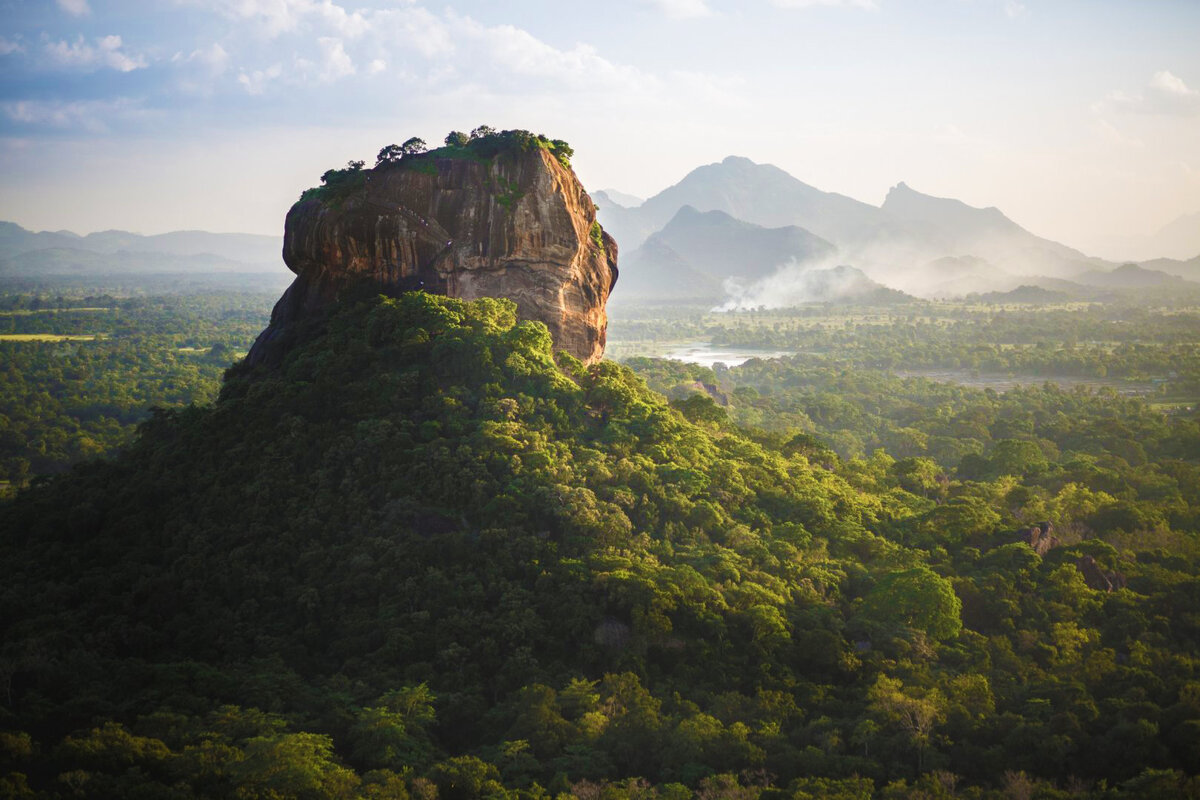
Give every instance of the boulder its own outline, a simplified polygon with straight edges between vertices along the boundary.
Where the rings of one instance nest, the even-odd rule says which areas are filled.
[[[1103,569],[1092,555],[1084,555],[1077,560],[1076,565],[1083,577],[1086,584],[1093,589],[1108,592],[1125,588],[1127,584],[1126,576],[1119,572],[1110,572]]]
[[[1061,541],[1053,533],[1053,524],[1048,521],[1042,521],[1031,526],[1018,530],[1017,535],[1018,540],[1026,543],[1040,556],[1044,556],[1049,550],[1059,546]]]

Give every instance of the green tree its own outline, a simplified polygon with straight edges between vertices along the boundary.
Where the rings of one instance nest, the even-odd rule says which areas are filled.
[[[437,763],[428,774],[438,789],[438,800],[480,800],[484,798],[505,798],[505,792],[500,780],[500,772],[496,766],[473,756],[459,756]]]
[[[400,145],[394,144],[389,144],[380,150],[377,156],[376,167],[399,162],[404,155],[404,151]]]
[[[1035,442],[1024,440],[1005,439],[997,442],[990,459],[991,471],[997,475],[1012,475],[1019,476],[1043,471],[1049,466],[1045,455]]]
[[[400,146],[400,151],[403,156],[417,155],[426,152],[428,148],[424,140],[417,137],[411,137]]]
[[[915,748],[917,755],[917,772],[922,771],[924,752],[934,728],[945,716],[945,698],[937,689],[923,691],[905,687],[902,681],[880,674],[868,692],[869,707],[887,723],[903,732]]]
[[[339,764],[335,760],[332,740],[329,736],[309,733],[295,733],[250,739],[244,747],[244,760],[234,765],[233,774],[238,786],[236,797],[251,800],[270,800],[281,797],[318,800],[352,797],[360,781],[354,772]]]
[[[377,705],[360,710],[350,732],[354,757],[372,767],[399,770],[407,767],[424,768],[433,760],[434,746],[428,732],[435,719],[433,704],[434,696],[425,683],[418,686],[391,691],[381,697]]]
[[[935,639],[946,639],[955,637],[962,628],[961,617],[962,604],[949,581],[940,577],[926,566],[919,566],[906,570],[889,573],[874,586],[865,598],[861,614],[868,619],[883,624],[904,626],[921,631]]]

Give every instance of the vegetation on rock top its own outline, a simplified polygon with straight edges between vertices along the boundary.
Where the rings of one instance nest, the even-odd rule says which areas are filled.
[[[487,162],[504,153],[517,153],[528,152],[539,148],[551,152],[562,165],[569,168],[574,151],[567,142],[522,130],[497,131],[483,124],[466,134],[454,130],[448,134],[442,147],[430,151],[423,139],[415,137],[408,139],[402,145],[391,144],[382,148],[377,156],[375,169],[407,168],[417,171],[436,173],[436,159],[468,159]],[[328,170],[321,176],[322,185],[305,190],[299,200],[317,199],[326,202],[335,202],[348,196],[365,184],[366,176],[365,161],[350,161],[345,168]]]

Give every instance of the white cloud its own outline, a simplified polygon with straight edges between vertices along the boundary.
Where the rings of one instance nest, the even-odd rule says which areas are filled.
[[[1017,0],[1005,0],[1004,5],[1004,13],[1011,19],[1020,18],[1029,14],[1028,8],[1022,3]]]
[[[370,24],[365,15],[361,11],[347,12],[344,8],[333,3],[329,0],[323,0],[317,4],[313,12],[323,21],[337,32],[340,36],[353,39],[361,36],[370,29]]]
[[[1200,112],[1200,91],[1190,88],[1183,79],[1166,70],[1162,70],[1153,75],[1147,87],[1146,99],[1151,109],[1163,113],[1191,114]]]
[[[122,38],[116,34],[95,39],[95,46],[85,42],[81,35],[73,43],[62,40],[45,44],[45,51],[53,64],[66,68],[76,68],[92,71],[104,68],[110,68],[123,73],[146,67],[148,63],[143,55],[132,55],[122,52],[123,45]]]
[[[265,34],[271,37],[296,29],[299,23],[299,5],[308,5],[288,0],[195,0],[189,4],[204,6],[231,20],[256,23]]]
[[[229,54],[220,43],[213,43],[210,47],[193,50],[188,56],[179,51],[169,61],[179,69],[177,86],[180,90],[196,94],[207,95],[212,93],[216,81],[228,71],[230,58]]]
[[[423,7],[414,5],[403,9],[387,9],[373,12],[368,20],[371,35],[377,46],[386,50],[394,48],[415,53],[426,58],[449,57],[456,51],[450,25]]]
[[[69,14],[76,16],[82,16],[90,14],[91,10],[87,0],[57,0],[58,6]]]
[[[568,49],[560,49],[548,44],[522,29],[510,25],[486,26],[468,17],[460,17],[448,11],[450,27],[455,36],[459,54],[451,63],[456,73],[444,76],[451,79],[464,77],[484,81],[490,90],[534,92],[545,86],[565,86],[575,90],[596,90],[616,89],[633,93],[643,91],[657,83],[656,79],[633,67],[615,63],[599,55],[594,47],[580,43]]]
[[[1169,71],[1163,70],[1155,73],[1149,84],[1151,89],[1173,96],[1193,98],[1200,96],[1200,92],[1190,89],[1183,80]]]
[[[23,53],[25,52],[25,48],[19,40],[10,40],[0,35],[0,56]]]
[[[675,19],[694,18],[713,16],[713,12],[705,0],[646,0],[667,16]]]
[[[237,79],[238,83],[243,86],[246,92],[253,95],[261,95],[269,85],[281,77],[283,71],[281,65],[275,64],[265,69],[240,73]]]
[[[331,83],[345,77],[351,76],[356,73],[356,68],[352,60],[345,50],[343,40],[332,37],[320,37],[317,41],[320,54],[320,61],[315,63],[302,59],[297,60],[297,71],[314,76],[319,83]]]
[[[6,117],[14,122],[29,125],[81,129],[94,133],[102,133],[108,130],[108,122],[111,118],[141,111],[135,102],[122,98],[110,101],[73,101],[69,102],[24,100],[2,103],[0,107]]]
[[[1154,74],[1140,93],[1131,93],[1119,90],[1110,93],[1104,102],[1093,105],[1093,111],[1103,112],[1109,108],[1155,114],[1187,115],[1200,113],[1200,91],[1190,88],[1183,79],[1167,70],[1160,70]]]
[[[349,11],[330,0],[181,0],[187,4],[205,7],[229,19],[241,22],[256,23],[264,34],[272,38],[284,33],[295,32],[311,22],[322,23],[341,36],[355,38],[367,32],[370,26],[363,11]]]
[[[564,47],[553,45],[514,25],[488,25],[449,9],[439,14],[412,0],[399,0],[389,8],[348,11],[333,0],[175,0],[190,5],[202,5],[227,20],[248,23],[257,35],[273,39],[250,48],[235,47],[242,25],[221,41],[230,48],[227,58],[238,67],[236,81],[249,94],[263,94],[303,85],[317,86],[386,74],[395,83],[419,83],[423,90],[454,94],[458,102],[515,95],[544,97],[563,92],[603,92],[629,102],[670,103],[682,98],[702,98],[710,103],[727,104],[734,95],[726,82],[691,72],[652,73],[605,58],[592,45],[581,42]],[[653,0],[665,11],[696,13],[708,7],[706,0]]]
[[[182,60],[187,63],[197,65],[213,76],[221,75],[226,71],[229,61],[229,55],[220,43],[215,43],[209,47],[195,50]]]
[[[838,7],[849,7],[872,10],[878,8],[878,4],[873,0],[771,0],[772,5],[782,8]]]

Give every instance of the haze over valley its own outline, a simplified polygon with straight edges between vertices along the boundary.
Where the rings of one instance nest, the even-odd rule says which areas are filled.
[[[1200,4],[1190,0],[620,0],[598,4],[417,0],[0,0],[0,800],[1199,800],[1200,768]]]
[[[601,220],[622,247],[624,284],[619,299],[713,302],[728,308],[785,307],[807,302],[838,301],[863,297],[879,298],[878,289],[887,288],[930,299],[1012,291],[1022,286],[1037,287],[1078,299],[1098,296],[1103,288],[1142,288],[1200,281],[1200,239],[1190,259],[1157,258],[1138,265],[1108,261],[1033,234],[1011,221],[998,208],[974,208],[958,200],[928,196],[901,183],[892,188],[879,208],[810,186],[775,167],[732,155],[719,163],[696,168],[674,185],[642,202],[618,203],[604,190],[595,194]]]
[[[1109,261],[1028,232],[995,207],[975,208],[955,199],[929,196],[899,182],[878,207],[812,187],[776,167],[732,155],[717,163],[696,167],[675,184],[645,200],[612,189],[593,192],[600,220],[622,251],[622,281],[616,302],[661,302],[711,304],[727,310],[786,307],[811,302],[898,302],[906,295],[928,299],[961,298],[970,295],[1001,295],[1024,287],[1044,290],[1049,298],[1086,300],[1104,297],[1110,290],[1200,286],[1200,226],[1183,217],[1155,242],[1166,252],[1194,252],[1190,258],[1155,257],[1138,262]],[[256,273],[284,275],[280,237],[183,231],[147,236],[114,230],[80,236],[69,231],[31,232],[13,223],[0,223],[0,274],[23,277],[141,273]]]

